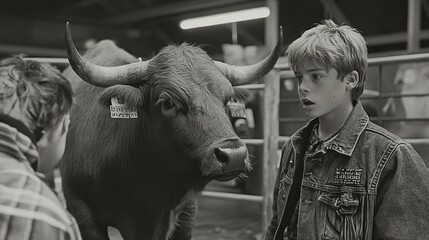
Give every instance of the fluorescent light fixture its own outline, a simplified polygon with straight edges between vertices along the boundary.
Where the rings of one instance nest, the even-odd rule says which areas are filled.
[[[188,29],[202,27],[210,26],[229,23],[244,21],[256,19],[265,18],[270,15],[270,11],[268,7],[260,7],[256,8],[231,12],[212,15],[182,20],[180,23],[180,27],[183,29]]]

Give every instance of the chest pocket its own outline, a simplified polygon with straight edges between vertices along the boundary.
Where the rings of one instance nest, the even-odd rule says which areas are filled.
[[[364,222],[365,194],[359,194],[351,192],[335,193],[321,192],[318,198],[318,202],[320,205],[320,219],[323,224],[321,227],[321,239],[338,240],[355,240],[362,239],[363,233]]]

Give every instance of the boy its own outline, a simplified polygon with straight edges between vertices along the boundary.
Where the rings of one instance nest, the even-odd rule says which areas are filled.
[[[354,29],[347,25],[339,26],[330,20],[326,20],[305,32],[289,46],[286,52],[289,63],[298,81],[298,94],[305,113],[313,119],[305,126],[294,134],[284,145],[274,192],[273,217],[267,231],[265,239],[305,239],[429,239],[429,176],[427,168],[422,160],[410,145],[386,130],[370,122],[358,99],[363,91],[367,65],[367,50],[364,38]]]
[[[71,215],[63,209],[58,199],[53,192],[38,176],[35,171],[39,169],[43,174],[50,174],[64,153],[65,141],[70,120],[69,112],[73,101],[73,93],[69,82],[61,76],[60,72],[49,65],[31,61],[25,61],[20,56],[0,60],[0,239],[8,240],[51,239],[56,240],[65,239],[70,240],[81,239],[77,225]]]

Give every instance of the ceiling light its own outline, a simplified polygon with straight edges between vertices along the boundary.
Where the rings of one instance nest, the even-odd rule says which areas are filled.
[[[216,25],[230,23],[238,22],[256,19],[265,18],[270,15],[270,11],[268,7],[261,7],[225,13],[206,16],[182,20],[180,23],[180,27],[183,29],[189,29]]]

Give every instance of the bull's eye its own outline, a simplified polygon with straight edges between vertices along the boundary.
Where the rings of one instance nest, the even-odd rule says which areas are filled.
[[[169,99],[166,100],[162,102],[164,103],[162,104],[163,108],[167,110],[172,108],[173,106],[174,108],[174,103]]]

